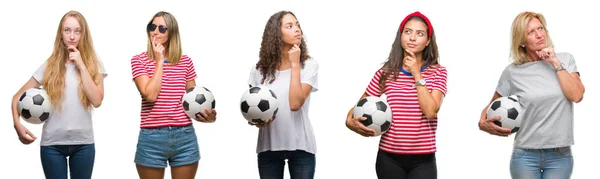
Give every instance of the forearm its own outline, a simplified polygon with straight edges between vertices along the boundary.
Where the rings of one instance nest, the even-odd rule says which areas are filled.
[[[299,109],[303,104],[305,100],[304,94],[305,94],[302,88],[301,82],[300,79],[300,64],[292,64],[291,71],[291,76],[289,90],[289,98],[290,108],[294,111]]]
[[[440,105],[438,103],[429,91],[427,87],[427,86],[416,86],[418,101],[420,107],[424,114],[427,119],[434,119],[437,115],[438,110],[439,112],[439,107]],[[415,74],[415,79],[421,79],[422,77],[419,73]]]
[[[584,91],[584,87],[581,81],[577,79],[566,70],[561,70],[556,72],[559,83],[560,86],[563,93],[567,99],[574,102],[578,102],[582,100]],[[556,69],[560,63],[553,63],[553,65]]]
[[[104,94],[103,90],[100,85],[95,82],[94,81],[89,73],[85,67],[81,67],[83,68],[79,68],[81,81],[82,81],[83,89],[84,94],[86,95],[88,99],[94,107],[99,107],[102,102]]]
[[[566,97],[566,98],[570,100],[570,101],[577,102],[581,101],[583,97],[584,89],[583,84],[579,81],[575,79],[565,70],[560,70],[562,71],[557,72],[557,74],[560,86],[562,91]]]
[[[153,75],[145,86],[144,88],[146,93],[146,99],[150,100],[151,101],[155,101],[157,98],[160,92],[162,85],[163,66],[163,62],[157,62]]]
[[[14,126],[16,126],[20,125],[20,117],[17,106],[18,100],[20,94],[18,93],[14,95],[11,102],[11,109],[13,120]]]

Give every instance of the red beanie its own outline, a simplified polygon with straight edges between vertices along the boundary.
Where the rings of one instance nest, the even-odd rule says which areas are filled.
[[[425,21],[427,26],[428,26],[428,38],[432,38],[431,37],[433,33],[433,28],[429,20],[426,16],[422,14],[418,11],[417,11],[415,12],[414,12],[405,17],[403,21],[401,23],[400,30],[402,31],[406,22],[412,17],[416,16],[421,18]]]

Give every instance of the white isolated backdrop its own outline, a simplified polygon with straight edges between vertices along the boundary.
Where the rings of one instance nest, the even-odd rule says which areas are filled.
[[[517,14],[526,10],[544,13],[547,19],[549,31],[558,52],[569,52],[574,55],[586,89],[584,100],[575,106],[575,143],[573,150],[575,165],[572,178],[584,178],[595,175],[594,163],[600,159],[596,151],[598,144],[596,130],[599,123],[591,108],[598,99],[597,46],[599,39],[594,30],[600,28],[594,17],[600,17],[598,11],[587,1],[527,1],[517,0],[489,2],[471,1],[319,1],[277,1],[273,0],[245,1],[237,0],[215,1],[86,1],[2,1],[0,7],[3,26],[0,31],[3,36],[0,51],[4,65],[0,66],[0,74],[3,78],[0,99],[1,119],[0,140],[5,157],[0,166],[2,178],[44,178],[39,153],[42,125],[25,124],[39,139],[28,146],[20,143],[13,128],[9,102],[12,96],[24,84],[51,53],[59,21],[63,14],[70,10],[81,11],[88,21],[96,49],[109,74],[105,81],[105,96],[102,106],[94,110],[93,117],[97,152],[93,178],[138,178],[133,162],[139,129],[140,97],[131,79],[130,58],[146,49],[145,25],[156,12],[163,10],[173,13],[179,22],[184,52],[193,59],[198,75],[197,84],[213,90],[217,103],[217,122],[209,124],[195,122],[201,153],[197,178],[259,178],[255,150],[258,130],[245,122],[239,110],[239,100],[246,87],[249,70],[257,61],[263,29],[269,17],[280,10],[292,10],[302,25],[310,54],[320,63],[319,83],[320,91],[312,94],[310,116],[317,138],[316,173],[315,178],[375,178],[375,160],[379,138],[365,138],[348,130],[344,124],[346,113],[357,101],[375,72],[387,58],[400,23],[406,15],[417,10],[429,17],[433,24],[437,37],[441,64],[449,68],[448,93],[439,113],[437,165],[439,178],[509,178],[509,166],[513,137],[495,137],[479,131],[477,124],[481,110],[490,100],[501,72],[508,63],[510,28],[512,21]],[[170,178],[168,169],[165,178]]]

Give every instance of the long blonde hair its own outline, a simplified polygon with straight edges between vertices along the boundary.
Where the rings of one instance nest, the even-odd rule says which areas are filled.
[[[177,64],[181,61],[182,52],[180,36],[177,22],[175,18],[171,13],[161,11],[156,13],[149,22],[148,25],[152,24],[152,21],[157,17],[163,17],[166,23],[167,29],[168,34],[169,32],[167,44],[165,48],[168,52],[168,61],[172,64]],[[146,27],[147,34],[148,36],[147,55],[149,59],[154,59],[154,55],[152,45],[152,40],[150,37],[150,31]]]
[[[51,56],[47,59],[44,74],[42,85],[46,91],[51,101],[53,108],[56,109],[61,110],[61,104],[65,82],[66,66],[68,55],[67,47],[63,41],[62,35],[63,29],[63,25],[67,18],[72,17],[76,19],[81,27],[81,37],[77,48],[80,52],[82,60],[95,83],[98,84],[101,79],[101,75],[99,71],[99,63],[93,47],[93,43],[87,22],[81,13],[74,11],[68,11],[62,18],[59,24],[54,44],[54,49]],[[80,75],[79,73],[77,74],[79,83],[78,88],[78,93],[80,101],[87,110],[91,107],[91,103],[88,99],[83,90],[83,86]]]
[[[533,12],[526,11],[519,14],[514,20],[512,24],[512,32],[511,51],[510,55],[513,61],[513,64],[518,65],[522,64],[528,61],[535,61],[527,53],[526,47],[521,47],[522,44],[526,43],[527,35],[527,26],[529,22],[532,18],[537,18],[542,24],[546,32],[545,37],[546,44],[549,48],[554,46],[549,34],[544,16],[542,14]]]

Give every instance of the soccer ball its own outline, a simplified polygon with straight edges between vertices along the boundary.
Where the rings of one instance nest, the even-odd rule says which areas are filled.
[[[523,108],[519,102],[518,96],[514,95],[506,97],[501,97],[493,101],[488,108],[486,116],[489,118],[496,116],[501,116],[501,119],[498,121],[494,121],[495,124],[501,127],[511,129],[511,133],[519,132],[518,131],[521,125]]]
[[[25,90],[19,98],[17,105],[18,111],[21,117],[27,122],[33,124],[41,124],[50,118],[52,112],[52,108],[50,99],[44,89],[36,87]]]
[[[375,130],[375,135],[378,136],[388,131],[391,125],[392,121],[392,113],[391,109],[389,105],[383,98],[372,96],[368,96],[368,97],[361,99],[354,108],[353,117],[357,117],[361,116],[367,119],[361,122],[363,125],[374,130]]]
[[[256,87],[251,87],[242,95],[240,103],[241,109],[242,114],[247,121],[251,123],[261,125],[267,122],[273,118],[277,113],[279,105],[278,99],[274,92],[267,87],[263,86],[258,86]]]
[[[196,115],[201,112],[205,112],[205,108],[211,110],[215,108],[215,99],[211,91],[204,87],[192,87],[186,91],[182,98],[182,106],[186,115],[190,118],[197,120]]]

